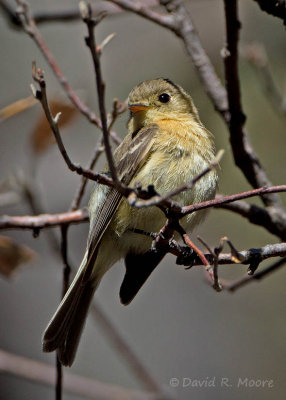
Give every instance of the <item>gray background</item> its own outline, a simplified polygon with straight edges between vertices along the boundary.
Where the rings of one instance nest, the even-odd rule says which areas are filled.
[[[218,294],[206,285],[202,268],[196,267],[188,271],[175,265],[174,258],[168,257],[155,272],[132,304],[126,308],[119,303],[118,292],[124,269],[121,262],[105,276],[95,298],[145,365],[168,392],[180,399],[214,400],[245,399],[278,399],[285,397],[285,269],[258,283],[254,283],[232,294],[225,292]],[[124,100],[134,85],[143,80],[163,76],[175,81],[190,92],[206,126],[214,133],[217,149],[224,148],[226,153],[221,163],[220,192],[229,194],[250,189],[238,168],[234,168],[226,129],[211,105],[180,42],[169,32],[133,15],[123,13],[108,17],[97,29],[98,43],[112,31],[118,34],[105,50],[102,59],[107,90],[107,104],[110,108],[113,97]],[[0,339],[2,348],[14,353],[52,364],[55,356],[41,353],[41,336],[44,328],[59,301],[62,278],[59,261],[51,252],[43,231],[38,239],[33,239],[30,231],[10,231],[6,234],[37,251],[37,259],[11,280],[1,280],[1,326]],[[243,103],[248,116],[247,125],[253,143],[274,184],[285,183],[285,118],[276,114],[265,96],[254,71],[245,61],[241,61]],[[9,29],[4,18],[0,16],[1,79],[0,108],[30,94],[31,72],[31,61],[35,60],[45,70],[49,95],[60,94],[60,88],[36,46],[24,33]],[[73,88],[80,89],[91,108],[96,108],[93,70],[89,53],[83,42],[85,27],[79,22],[45,25],[39,28]],[[72,371],[105,382],[132,388],[140,387],[130,370],[105,338],[99,326],[90,318],[85,329]],[[264,41],[270,60],[271,68],[278,87],[285,92],[285,32],[281,21],[261,12],[253,1],[240,1],[240,12],[242,23],[242,44],[255,40]],[[1,152],[0,167],[2,179],[7,177],[10,172],[21,169],[28,173],[35,165],[31,157],[29,137],[40,112],[38,105],[33,108],[1,124]],[[51,147],[36,163],[36,179],[41,189],[46,209],[52,213],[67,210],[80,178],[68,171],[56,147]],[[213,210],[197,232],[214,247],[222,236],[227,235],[239,249],[258,247],[278,240],[260,228],[251,226],[240,217],[224,211]],[[190,9],[204,44],[219,73],[223,73],[222,61],[219,54],[224,42],[223,6],[221,0],[190,1]],[[82,117],[64,130],[64,141],[73,161],[87,165],[99,132]],[[0,398],[13,400],[50,399],[54,397],[53,389],[2,374]],[[83,254],[88,226],[85,224],[69,228],[69,257],[78,264]],[[273,389],[237,388],[238,378],[274,379]],[[217,381],[214,388],[182,388],[182,378],[202,379],[214,377]],[[246,273],[243,266],[220,267],[220,275],[226,279],[235,279]],[[77,5],[76,1],[45,2],[31,1],[34,10],[51,8],[60,4],[64,6]],[[30,213],[29,208],[24,204],[5,208],[2,213],[20,215]],[[125,133],[126,114],[119,118],[116,128],[122,137]],[[168,385],[171,378],[178,378],[180,383],[175,390]],[[233,387],[220,387],[222,377],[228,378]],[[77,397],[65,394],[65,400]]]

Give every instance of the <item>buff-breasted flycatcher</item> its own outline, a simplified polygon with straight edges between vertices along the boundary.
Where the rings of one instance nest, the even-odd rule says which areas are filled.
[[[134,228],[149,232],[158,232],[165,222],[165,216],[158,207],[139,208],[131,207],[115,188],[111,188],[100,184],[96,184],[89,203],[90,225],[87,247],[83,260],[71,285],[47,327],[43,339],[43,350],[47,352],[57,350],[60,361],[69,366],[73,363],[80,337],[93,295],[103,276],[119,259],[125,258],[126,272],[120,291],[121,302],[126,305],[132,300],[148,277],[163,257],[159,252],[157,256],[149,252],[152,238],[133,232]],[[167,79],[160,78],[143,82],[132,89],[128,99],[128,107],[130,111],[130,118],[128,124],[128,134],[113,154],[119,177],[123,183],[132,187],[139,182],[145,188],[150,184],[154,185],[156,191],[164,195],[189,182],[207,167],[214,158],[214,146],[211,133],[203,126],[190,96],[179,86]],[[193,190],[183,192],[174,198],[182,207],[214,198],[217,182],[217,172],[213,170],[198,181]],[[182,221],[183,227],[189,231],[202,219],[204,211],[184,217]]]

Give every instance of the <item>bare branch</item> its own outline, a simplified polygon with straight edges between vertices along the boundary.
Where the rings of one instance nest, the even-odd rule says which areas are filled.
[[[219,255],[218,262],[219,265],[228,265],[235,264],[237,265],[241,264],[246,265],[253,263],[253,258],[257,259],[259,256],[260,262],[261,262],[269,258],[276,257],[286,257],[286,243],[282,242],[284,243],[270,244],[260,248],[254,248],[247,250],[240,251],[238,252],[240,256],[244,261],[239,263],[237,259],[234,258],[232,253],[222,253]],[[207,259],[211,265],[213,262],[213,254],[205,254],[206,259]],[[202,265],[201,260],[197,258],[194,263],[194,265]]]
[[[37,11],[33,13],[33,20],[38,24],[48,23],[63,22],[71,22],[82,19],[78,8],[72,8],[59,9],[51,10]],[[8,18],[9,18],[9,21],[13,27],[17,28],[21,26],[21,22],[18,17],[14,10],[10,5],[7,0],[0,0],[0,5]],[[101,3],[92,4],[92,10],[93,16],[103,11],[107,11],[109,15],[110,14],[117,14],[121,12],[119,8],[111,4]],[[144,0],[144,3],[150,7],[157,5],[157,0]]]
[[[213,262],[213,267],[212,278],[213,288],[219,293],[222,289],[218,276],[218,271],[219,255],[222,251],[223,247],[223,240],[224,238],[221,239],[218,247],[214,249],[214,251],[210,248],[206,242],[200,237],[198,236],[197,238],[207,249],[212,256]]]
[[[237,4],[236,0],[231,2],[224,0],[225,8],[226,32],[226,48],[224,52],[225,69],[226,85],[230,116],[229,125],[231,145],[236,165],[241,169],[248,180],[254,188],[262,186],[269,186],[269,182],[257,156],[251,146],[244,128],[246,118],[242,108],[240,90],[238,67],[238,46],[240,23],[238,19]],[[266,206],[274,205],[279,208],[283,206],[276,196],[265,196],[262,198]]]
[[[90,50],[93,61],[95,73],[97,90],[100,114],[101,120],[101,124],[103,135],[103,140],[107,159],[111,176],[116,188],[121,192],[121,183],[118,178],[111,147],[109,140],[109,134],[107,122],[107,118],[105,106],[105,83],[103,82],[100,59],[100,55],[96,45],[94,30],[95,26],[103,19],[106,14],[99,14],[96,18],[92,18],[92,13],[91,6],[82,0],[79,4],[83,20],[87,26],[88,34],[86,38],[86,43]]]
[[[142,17],[157,23],[157,24],[170,30],[174,30],[174,21],[173,16],[160,14],[150,9],[145,3],[144,5],[138,1],[126,0],[106,0],[113,3],[127,11],[131,11],[136,14]]]
[[[264,260],[273,257],[282,257],[286,256],[286,243],[271,244],[260,248],[252,248],[248,250],[238,251],[236,250],[228,238],[222,238],[221,243],[226,241],[231,248],[231,253],[222,253],[218,250],[218,255],[214,256],[214,252],[212,251],[203,255],[203,259],[196,250],[197,257],[191,260],[190,267],[197,265],[202,265],[208,268],[208,264],[213,265],[215,261],[217,265],[239,264],[250,265],[250,267],[255,263],[256,267]],[[168,219],[165,225],[157,235],[156,233],[155,246],[166,252],[168,252],[178,257],[182,257],[182,247],[176,243],[173,237],[174,230],[181,231],[178,228],[176,220]],[[182,262],[178,265],[183,265],[187,266],[189,264]],[[209,275],[211,269],[205,268]],[[250,268],[248,274],[252,274],[252,268]],[[193,249],[193,244],[186,242]],[[214,277],[211,274],[212,282]],[[146,234],[145,232],[141,232],[142,234]]]
[[[239,200],[262,195],[264,194],[273,193],[286,192],[286,185],[279,185],[281,186],[264,187],[237,194],[222,197],[218,197],[213,200],[211,200],[196,204],[188,206],[182,207],[182,216],[186,215],[193,212],[211,207],[215,206],[219,206]]]
[[[51,112],[47,98],[46,89],[46,85],[42,69],[36,69],[36,65],[37,64],[33,63],[32,71],[33,79],[38,83],[40,87],[40,91],[37,91],[32,85],[31,87],[34,95],[41,103],[47,119],[49,123],[56,140],[56,142],[63,157],[68,167],[71,171],[75,171],[77,174],[82,175],[87,178],[109,186],[114,186],[113,182],[107,175],[95,173],[88,169],[84,169],[80,166],[74,164],[70,159],[67,153],[63,143],[61,137],[58,127],[58,122],[60,115],[60,113],[53,117]]]
[[[209,267],[209,262],[201,251],[191,240],[184,229],[183,228],[179,223],[178,221],[175,221],[175,223],[173,223],[173,227],[181,236],[185,244],[189,247],[196,253],[198,258],[199,258],[206,269],[207,271]]]
[[[80,185],[72,202],[70,208],[71,211],[77,210],[79,208],[81,200],[84,194],[86,186],[88,182],[88,178],[84,177],[82,177]],[[104,152],[103,139],[100,139],[96,145],[94,155],[90,162],[88,169],[92,171],[101,154]]]
[[[71,269],[68,263],[67,255],[68,237],[68,231],[69,225],[65,224],[61,226],[61,253],[63,265],[62,291],[62,295],[61,298],[63,299],[69,287],[69,284]],[[63,388],[63,367],[61,363],[57,353],[56,354],[56,384],[55,386],[56,400],[62,400]]]
[[[57,353],[55,357],[56,365],[56,374],[55,393],[55,399],[58,400],[62,400],[63,386],[63,370],[62,365],[57,355]]]
[[[87,209],[79,209],[79,210],[68,212],[56,214],[44,214],[36,216],[12,216],[4,215],[0,216],[0,229],[13,229],[17,228],[22,229],[30,229],[38,231],[40,229],[50,227],[58,226],[64,224],[75,224],[84,222],[89,220],[88,212]]]
[[[193,243],[187,234],[182,228],[180,225],[181,230],[180,232],[185,244],[191,248],[197,256],[197,258],[201,261],[210,280],[214,289],[218,292],[220,292],[222,288],[220,284],[219,283],[217,271],[218,265],[218,255],[217,255],[212,252],[210,253],[213,257],[212,261],[213,267],[212,267],[207,259],[200,249]],[[192,263],[193,264],[186,268],[187,269],[191,268],[191,267],[196,264]]]

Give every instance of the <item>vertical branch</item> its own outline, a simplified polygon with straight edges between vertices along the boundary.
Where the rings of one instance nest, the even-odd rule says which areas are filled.
[[[224,0],[225,9],[226,31],[226,47],[224,56],[225,70],[225,76],[230,116],[229,123],[229,127],[231,135],[230,139],[234,155],[236,162],[242,162],[237,159],[245,156],[244,141],[244,135],[242,131],[246,118],[242,110],[241,98],[238,67],[238,47],[240,23],[238,19],[237,0],[231,1]]]
[[[85,189],[88,182],[88,180],[86,177],[82,177],[80,185],[77,190],[77,192],[71,204],[70,209],[72,211],[74,211],[78,209],[82,198],[84,194]],[[100,156],[103,152],[104,150],[103,143],[103,139],[101,138],[97,143],[93,157],[90,162],[88,169],[91,170],[93,169]]]
[[[269,181],[256,154],[251,145],[244,127],[246,118],[242,108],[238,66],[238,48],[240,23],[238,19],[238,11],[237,0],[230,1],[224,0],[226,27],[226,47],[224,57],[226,86],[230,117],[228,122],[230,133],[230,140],[233,154],[236,165],[241,169],[251,185],[255,188],[262,186],[269,186]],[[280,199],[276,196],[263,196],[262,199],[266,206],[274,206],[282,212],[282,207]]]
[[[63,274],[62,295],[62,299],[69,287],[69,281],[71,269],[68,263],[67,258],[67,239],[68,229],[69,225],[66,224],[61,226],[61,252],[63,264]],[[56,385],[55,389],[56,397],[55,395],[56,400],[62,400],[63,382],[63,374],[62,365],[57,354],[56,357]]]
[[[225,7],[226,29],[226,40],[227,40],[224,59],[225,65],[225,75],[230,116],[229,125],[232,134],[231,137],[232,146],[239,146],[239,151],[243,153],[243,143],[241,139],[242,129],[245,123],[246,118],[242,110],[241,98],[238,67],[238,47],[240,23],[238,19],[237,0],[232,1],[224,0]]]
[[[83,0],[80,3],[80,9],[82,16],[83,20],[87,26],[88,34],[86,38],[86,43],[90,50],[94,66],[98,98],[100,114],[103,136],[103,140],[105,148],[105,151],[112,179],[114,182],[116,187],[120,189],[121,185],[119,180],[117,176],[117,173],[113,158],[112,151],[109,138],[109,134],[107,120],[107,116],[105,106],[105,84],[103,80],[102,75],[100,60],[100,51],[97,49],[94,31],[95,26],[105,17],[106,13],[102,13],[97,16],[97,18],[92,18],[92,10],[90,4],[86,4]]]
[[[61,226],[61,233],[62,239],[61,246],[61,250],[63,265],[63,281],[62,292],[62,296],[63,298],[65,294],[68,289],[69,285],[69,281],[71,269],[68,263],[67,258],[67,237],[69,225],[66,225],[66,224]]]
[[[55,395],[55,399],[58,400],[62,400],[62,393],[63,389],[62,385],[63,381],[63,376],[62,365],[59,359],[57,353],[56,355],[56,376]]]

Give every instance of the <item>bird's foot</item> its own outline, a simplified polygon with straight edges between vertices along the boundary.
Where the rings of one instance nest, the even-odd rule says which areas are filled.
[[[196,253],[190,247],[186,246],[180,246],[180,253],[177,257],[176,262],[177,265],[182,265],[188,267],[188,269],[192,267],[194,262],[196,258]]]

